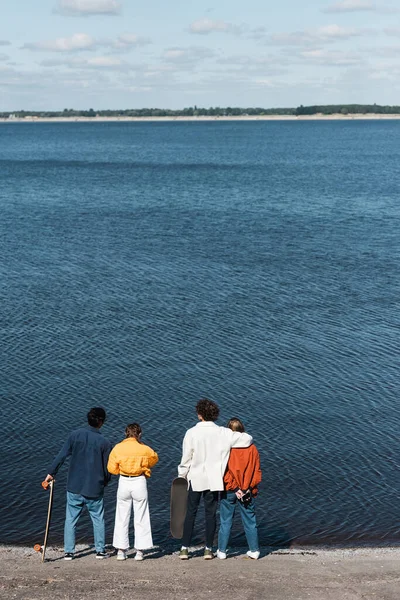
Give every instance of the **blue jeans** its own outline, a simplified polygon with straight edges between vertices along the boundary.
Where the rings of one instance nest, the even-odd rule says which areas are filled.
[[[105,552],[105,534],[104,507],[103,496],[96,498],[90,498],[67,491],[66,516],[64,531],[64,549],[66,553],[74,553],[75,549],[75,534],[77,522],[85,506],[87,507],[93,525],[95,548],[97,552]]]
[[[220,526],[218,538],[218,547],[221,552],[226,552],[229,540],[233,518],[235,511],[236,505],[238,505],[247,541],[250,551],[254,552],[259,550],[258,532],[253,498],[250,503],[246,506],[238,500],[234,492],[228,491],[221,494],[220,509]]]

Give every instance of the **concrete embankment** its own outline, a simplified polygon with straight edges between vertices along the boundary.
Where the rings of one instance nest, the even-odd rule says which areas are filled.
[[[264,548],[260,559],[255,561],[245,558],[244,550],[234,550],[227,560],[205,561],[199,551],[188,561],[180,561],[175,553],[157,549],[147,553],[144,562],[133,561],[133,554],[125,561],[117,561],[115,556],[104,560],[96,560],[93,548],[82,547],[73,561],[64,561],[61,548],[48,548],[46,563],[41,563],[41,557],[31,549],[3,546],[0,549],[0,598],[22,600],[63,599],[84,600],[124,599],[159,600],[248,599],[293,600],[400,600],[400,548],[370,548],[338,550],[306,549],[273,550]]]

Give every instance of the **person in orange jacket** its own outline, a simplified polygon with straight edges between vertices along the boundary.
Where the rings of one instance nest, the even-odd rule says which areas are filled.
[[[234,514],[238,504],[249,549],[247,556],[252,559],[258,559],[260,554],[257,525],[254,503],[254,498],[258,492],[258,485],[262,479],[258,449],[253,444],[247,448],[232,448],[224,477],[225,490],[222,494],[220,504],[220,526],[218,538],[218,545],[217,558],[226,559],[227,548]],[[231,418],[227,425],[232,431],[245,432],[244,424],[237,418]]]
[[[117,560],[125,560],[127,551],[129,547],[129,524],[133,504],[134,516],[134,529],[135,535],[134,546],[136,550],[135,560],[143,560],[143,550],[153,546],[148,500],[147,485],[146,478],[150,477],[152,468],[158,461],[158,456],[156,452],[141,442],[142,429],[138,423],[131,423],[125,429],[126,438],[112,449],[109,458],[107,468],[111,474],[120,475],[117,496],[117,501],[113,542],[114,547],[118,549]]]

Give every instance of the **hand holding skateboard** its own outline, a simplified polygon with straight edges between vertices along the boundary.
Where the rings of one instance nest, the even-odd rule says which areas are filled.
[[[52,508],[53,500],[54,486],[55,480],[51,475],[47,475],[47,476],[41,485],[44,490],[50,489],[49,501],[48,508],[47,519],[45,533],[43,546],[39,544],[35,544],[34,550],[42,553],[42,562],[44,562],[46,549],[49,530],[51,517]]]
[[[188,487],[188,483],[186,479],[182,477],[178,477],[173,480],[171,488],[170,505],[170,527],[171,535],[177,539],[182,539],[185,518],[187,509]]]
[[[48,474],[45,479],[41,484],[44,490],[48,489],[50,482],[54,481],[54,479],[52,475]]]

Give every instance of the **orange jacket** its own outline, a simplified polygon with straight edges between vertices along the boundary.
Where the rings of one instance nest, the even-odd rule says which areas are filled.
[[[225,490],[234,491],[240,489],[244,491],[251,489],[253,496],[257,495],[258,491],[257,487],[262,479],[259,454],[256,447],[253,443],[249,448],[233,448],[231,451],[226,471],[224,477]]]
[[[121,474],[129,476],[137,476],[144,475],[149,478],[151,474],[151,469],[158,461],[158,456],[156,452],[149,447],[133,438],[126,438],[112,449],[109,458],[107,467],[109,472],[115,475]]]

